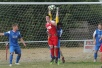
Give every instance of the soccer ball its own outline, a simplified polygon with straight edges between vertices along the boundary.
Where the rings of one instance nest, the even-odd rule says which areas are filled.
[[[47,9],[53,10],[57,7],[55,5],[51,5],[47,7],[49,8]]]

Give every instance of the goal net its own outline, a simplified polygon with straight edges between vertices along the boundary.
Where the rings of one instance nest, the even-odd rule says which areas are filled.
[[[92,39],[92,35],[94,31],[97,27],[97,23],[101,22],[102,18],[102,2],[57,2],[59,3],[55,2],[0,2],[0,32],[5,32],[12,29],[11,28],[12,23],[18,23],[19,25],[19,30],[20,30],[23,37],[27,44],[27,46],[25,49],[21,43],[20,45],[22,49],[22,55],[21,62],[34,62],[45,61],[49,61],[50,59],[49,48],[47,42],[47,37],[45,25],[46,21],[45,22],[45,17],[48,13],[48,6],[52,4],[57,5],[55,6],[59,7],[59,14],[60,22],[64,23],[63,24],[63,32],[61,40],[61,49],[66,60],[66,61],[71,62],[78,62],[85,61],[83,62],[89,61],[89,62],[94,60],[92,60],[93,56],[93,53],[84,53],[84,46],[85,40],[89,41]],[[5,63],[6,62],[5,57],[5,41],[8,41],[7,37],[2,36],[1,38],[0,36],[0,61]],[[56,11],[57,10],[53,10],[52,13],[53,17],[53,21],[55,19]],[[87,49],[89,47],[85,47],[87,51]],[[9,53],[8,55],[8,60],[9,58]],[[89,48],[90,50],[90,47]],[[15,60],[15,57],[14,58]]]

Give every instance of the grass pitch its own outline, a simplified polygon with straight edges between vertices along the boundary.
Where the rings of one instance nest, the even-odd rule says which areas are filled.
[[[98,54],[99,55],[98,58],[98,62],[94,63],[93,60],[93,53],[84,53],[83,51],[83,47],[78,47],[74,48],[61,48],[62,51],[64,56],[65,56],[66,63],[62,64],[59,65],[55,64],[50,65],[49,60],[50,62],[50,58],[49,49],[47,48],[43,48],[27,49],[22,49],[22,56],[20,61],[21,63],[22,64],[18,66],[14,64],[16,58],[16,54],[15,56],[14,54],[13,65],[12,67],[9,67],[9,54],[8,55],[8,59],[6,62],[5,59],[5,50],[0,50],[0,55],[1,53],[0,58],[0,68],[102,68],[101,65],[102,67],[102,63],[100,63],[100,55]]]
[[[22,64],[18,66],[14,64],[12,67],[9,67],[8,64],[0,65],[0,68],[101,68],[102,64],[102,63],[96,62],[97,63],[91,62],[67,62],[63,64],[57,65],[58,64],[53,64],[51,65],[47,62],[35,62],[37,63],[33,62],[31,63],[20,63]]]

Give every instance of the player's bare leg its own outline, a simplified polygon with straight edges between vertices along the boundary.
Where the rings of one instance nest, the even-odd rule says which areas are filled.
[[[62,58],[62,62],[65,63],[65,60],[62,52],[60,48],[60,54]]]
[[[100,60],[102,63],[102,53],[101,51]]]

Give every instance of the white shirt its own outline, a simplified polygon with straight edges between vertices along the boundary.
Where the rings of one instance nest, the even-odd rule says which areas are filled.
[[[93,34],[93,37],[95,37],[96,33],[96,29]],[[102,30],[98,29],[100,31],[102,31]]]

